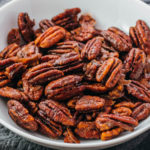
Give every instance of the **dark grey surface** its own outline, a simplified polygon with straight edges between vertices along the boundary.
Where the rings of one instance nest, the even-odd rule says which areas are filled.
[[[13,133],[9,130],[4,127],[5,126],[0,125],[0,150],[51,150],[53,149],[43,147],[36,144],[32,143],[21,137]],[[150,150],[150,131],[145,132],[145,133],[130,141],[120,145],[107,149],[105,150]],[[11,0],[0,0],[0,6],[1,6]],[[150,3],[150,0],[144,0],[148,3]],[[149,13],[148,15],[150,15]]]

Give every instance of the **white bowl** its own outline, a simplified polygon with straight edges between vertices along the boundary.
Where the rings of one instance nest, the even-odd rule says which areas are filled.
[[[12,28],[17,27],[17,17],[19,12],[28,12],[31,18],[35,18],[36,24],[42,19],[46,18],[50,18],[55,15],[61,12],[66,8],[79,7],[82,9],[82,13],[89,12],[97,21],[97,27],[104,29],[111,26],[116,26],[122,29],[128,33],[129,27],[135,25],[137,19],[141,19],[145,20],[149,25],[150,21],[150,7],[138,0],[13,0],[4,6],[0,8],[0,47],[1,51],[6,45],[6,40],[8,31]],[[114,139],[108,141],[94,140],[82,140],[80,144],[72,144],[64,143],[62,139],[51,139],[45,136],[40,135],[40,134],[27,131],[21,128],[12,121],[8,114],[6,104],[6,100],[1,98],[0,103],[0,123],[17,134],[31,141],[45,146],[54,148],[59,149],[65,149],[69,150],[70,149],[75,150],[80,149],[84,149],[88,150],[93,149],[100,149],[110,147],[122,143],[131,139],[139,135],[144,132],[150,128],[150,118],[147,119],[140,123],[138,127],[136,128],[134,132],[125,132],[120,136]]]

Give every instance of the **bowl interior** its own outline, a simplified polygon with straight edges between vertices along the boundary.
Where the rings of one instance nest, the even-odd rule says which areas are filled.
[[[136,20],[141,19],[145,20],[150,26],[150,17],[147,15],[150,14],[150,8],[141,2],[137,0],[106,0],[65,0],[42,0],[44,1],[38,0],[15,0],[0,9],[0,19],[1,17],[0,26],[0,51],[7,45],[6,39],[7,41],[7,34],[11,28],[17,28],[17,17],[19,12],[28,12],[30,17],[35,19],[36,24],[35,29],[38,27],[38,24],[41,19],[49,19],[59,13],[68,8],[79,7],[82,9],[82,13],[89,13],[96,19],[97,23],[97,27],[101,29],[106,29],[111,26],[115,26],[120,28],[128,33],[130,26],[135,26]],[[134,132],[130,133],[126,132],[119,137],[112,140],[103,142],[99,140],[82,140],[82,143],[80,145],[68,144],[64,143],[63,140],[59,139],[55,140],[56,139],[50,139],[40,134],[27,131],[21,128],[14,123],[8,115],[6,103],[7,100],[3,100],[0,97],[0,119],[4,125],[18,134],[30,139],[35,142],[45,145],[49,146],[70,147],[82,148],[91,147],[95,147],[100,146],[99,148],[109,147],[116,144],[123,142],[132,138],[143,132],[149,128],[150,118],[149,118],[144,121],[136,128]]]

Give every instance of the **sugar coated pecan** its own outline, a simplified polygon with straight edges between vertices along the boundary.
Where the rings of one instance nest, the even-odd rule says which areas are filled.
[[[114,114],[118,114],[122,116],[130,116],[132,114],[132,110],[130,108],[124,107],[119,107],[112,110],[113,115]]]
[[[33,116],[31,116],[26,108],[19,102],[15,100],[9,100],[7,104],[8,108],[8,112],[11,117],[14,121],[16,123],[20,126],[28,130],[35,131],[38,129],[38,126]]]
[[[33,27],[35,23],[33,22],[35,21],[30,20],[30,18],[28,14],[26,13],[22,13],[24,12],[20,13],[19,12],[18,19],[18,23],[19,29],[23,37],[26,42],[29,42],[34,40],[34,34]]]
[[[76,104],[75,109],[78,111],[84,111],[82,112],[86,111],[84,112],[91,111],[100,110],[104,105],[105,104],[105,100],[104,99],[97,96],[93,96],[87,95],[88,96],[84,96],[79,99]]]
[[[40,111],[39,109],[38,113],[44,115],[45,117],[50,119],[56,122],[60,123],[64,125],[70,126],[74,126],[75,125],[75,121],[68,108],[60,104],[59,103],[52,100],[46,100],[39,103],[39,107]]]
[[[35,44],[39,47],[44,48],[48,48],[54,45],[58,42],[65,37],[65,30],[62,28],[58,26],[53,26],[55,27],[51,27],[47,29],[47,30],[35,39]]]
[[[86,122],[82,121],[77,125],[77,129],[76,127],[75,132],[79,137],[87,139],[99,139],[100,138],[100,134],[97,128],[96,127],[95,122]]]

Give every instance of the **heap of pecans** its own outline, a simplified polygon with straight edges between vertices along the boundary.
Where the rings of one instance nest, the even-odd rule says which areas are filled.
[[[37,131],[49,137],[56,138],[64,136],[64,142],[73,143],[80,143],[79,137],[86,139],[94,139],[109,140],[119,135],[124,131],[133,131],[140,121],[146,119],[150,114],[150,29],[144,21],[140,20],[137,21],[135,27],[130,27],[129,36],[119,29],[115,27],[111,27],[106,30],[100,30],[95,28],[96,21],[88,14],[77,16],[81,12],[80,8],[68,9],[54,17],[50,20],[46,19],[40,21],[38,30],[33,29],[35,22],[31,20],[27,13],[20,13],[18,17],[18,28],[12,29],[8,34],[8,46],[0,52],[0,96],[4,97],[9,99],[7,104],[9,114],[14,121],[20,126],[31,131]]]

